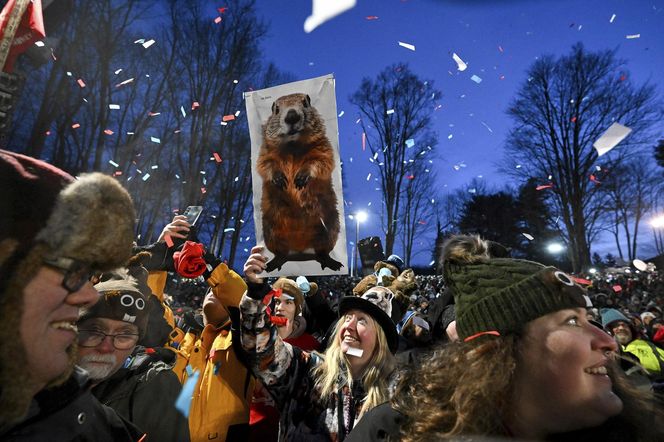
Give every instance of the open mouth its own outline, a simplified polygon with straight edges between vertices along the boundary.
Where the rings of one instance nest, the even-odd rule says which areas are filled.
[[[70,331],[74,333],[78,333],[77,325],[76,325],[75,321],[57,321],[51,323],[50,326],[56,329]]]
[[[344,342],[349,343],[359,343],[359,340],[353,336],[349,335],[344,335],[343,340]]]
[[[598,366],[600,367],[596,367],[588,368],[584,369],[584,372],[592,375],[607,375],[608,373],[607,368],[604,366]]]

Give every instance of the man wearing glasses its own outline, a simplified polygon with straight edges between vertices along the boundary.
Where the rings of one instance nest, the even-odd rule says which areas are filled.
[[[134,209],[130,196],[115,179],[98,173],[83,175],[76,181],[69,174],[40,160],[0,149],[0,340],[2,347],[0,354],[0,440],[81,440],[114,441],[137,440],[143,434],[110,409],[101,405],[87,389],[87,375],[75,365],[77,346],[77,321],[80,309],[93,305],[99,297],[90,280],[97,273],[115,268],[125,263],[130,256],[134,233]]]
[[[92,392],[99,401],[111,407],[120,415],[134,424],[147,434],[146,441],[189,441],[188,421],[174,406],[182,386],[172,369],[176,354],[166,349],[147,349],[137,344],[145,334],[148,322],[148,298],[153,295],[147,283],[148,271],[138,262],[149,253],[143,252],[131,259],[128,266],[101,275],[101,281],[93,287],[102,295],[99,301],[91,307],[83,309],[77,323],[78,331],[78,364],[88,372],[92,382]]]

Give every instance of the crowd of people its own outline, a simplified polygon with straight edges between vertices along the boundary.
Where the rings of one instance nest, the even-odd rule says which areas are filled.
[[[664,441],[661,395],[664,389],[664,278],[654,269],[611,269],[588,275],[571,275],[556,268],[511,257],[508,248],[472,235],[452,235],[440,252],[441,276],[418,276],[395,254],[375,264],[374,271],[360,278],[342,276],[261,278],[267,262],[264,248],[256,245],[242,268],[232,269],[190,239],[191,224],[180,214],[168,224],[155,244],[136,245],[133,201],[115,179],[95,172],[76,179],[43,161],[0,150],[0,232],[0,308],[3,351],[0,355],[0,440],[198,441],[345,440],[436,440],[466,437],[548,440]]]

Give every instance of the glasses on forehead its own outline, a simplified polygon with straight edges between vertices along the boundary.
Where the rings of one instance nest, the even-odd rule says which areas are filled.
[[[100,345],[106,337],[111,337],[113,345],[117,350],[127,350],[133,347],[138,342],[139,336],[138,334],[125,333],[117,334],[107,334],[98,330],[79,330],[78,342],[81,347],[91,348]]]
[[[53,259],[45,259],[44,263],[61,271],[65,274],[62,282],[62,286],[71,293],[80,290],[88,281],[92,281],[99,278],[100,273],[91,269],[90,266],[69,258],[61,257]]]

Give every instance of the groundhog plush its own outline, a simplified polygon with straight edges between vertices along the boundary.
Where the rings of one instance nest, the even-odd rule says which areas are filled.
[[[316,259],[323,269],[339,270],[343,265],[329,256],[335,245],[340,231],[340,225],[336,196],[332,183],[332,172],[335,166],[333,149],[326,135],[324,122],[306,94],[296,93],[278,98],[272,105],[272,112],[263,128],[263,141],[257,161],[257,170],[263,181],[261,202],[263,231],[266,247],[276,256],[267,263],[266,272],[281,268],[288,261]]]

